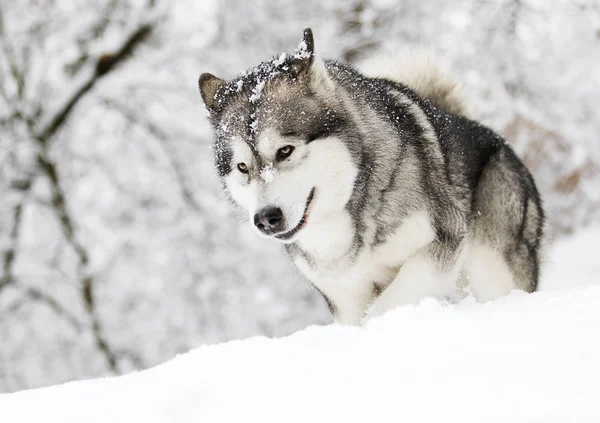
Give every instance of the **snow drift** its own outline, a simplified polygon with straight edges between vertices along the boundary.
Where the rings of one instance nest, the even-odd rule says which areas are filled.
[[[308,328],[282,339],[256,338],[203,347],[149,370],[119,377],[69,383],[64,385],[0,396],[0,422],[217,422],[240,421],[281,422],[369,422],[446,422],[450,421],[471,422],[600,422],[600,306],[599,265],[592,260],[592,246],[600,233],[596,231],[559,244],[553,251],[542,292],[529,295],[517,292],[494,302],[478,304],[468,299],[455,306],[426,299],[419,305],[400,308],[359,328],[334,325]],[[571,279],[593,284],[568,288]]]

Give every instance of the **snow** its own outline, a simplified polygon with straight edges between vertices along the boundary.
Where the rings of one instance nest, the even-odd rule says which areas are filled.
[[[9,422],[187,422],[191,421],[332,422],[398,422],[595,422],[600,421],[600,341],[597,336],[600,325],[600,267],[592,253],[600,234],[600,227],[558,242],[549,255],[550,271],[545,274],[541,292],[530,295],[516,292],[507,297],[483,305],[468,299],[457,305],[442,304],[428,298],[418,305],[397,309],[360,327],[312,326],[285,338],[273,339],[258,337],[199,348],[152,369],[119,377],[85,381],[0,396],[0,420]]]
[[[261,80],[256,85],[253,89],[252,94],[249,99],[249,101],[253,103],[259,100],[260,98],[266,82],[267,81]]]
[[[306,59],[311,57],[311,53],[308,51],[308,47],[305,41],[303,39],[297,46],[292,55],[295,59]]]
[[[275,67],[278,67],[284,63],[287,57],[287,54],[285,53],[281,53],[277,58],[272,61],[272,65]]]
[[[318,56],[355,63],[379,52],[392,54],[410,44],[431,47],[439,60],[446,60],[461,83],[477,118],[506,137],[533,172],[549,216],[548,232],[555,236],[576,231],[600,221],[600,151],[598,144],[600,97],[600,54],[597,32],[600,27],[600,10],[589,1],[503,0],[499,2],[397,1],[340,2],[335,0],[279,1],[110,1],[44,2],[26,0],[2,2],[5,47],[0,49],[0,190],[4,194],[0,217],[0,262],[9,257],[7,248],[13,246],[12,283],[4,284],[7,274],[0,274],[0,392],[4,393],[153,367],[197,346],[260,335],[281,337],[312,324],[325,324],[332,321],[323,300],[298,273],[277,245],[257,237],[244,214],[234,212],[223,194],[213,161],[213,131],[197,89],[198,76],[205,71],[229,81],[226,88],[248,98],[258,81],[279,72],[288,72],[304,27],[311,26]],[[40,130],[93,71],[100,55],[113,53],[140,23],[158,22],[153,33],[79,101],[48,147],[47,159],[55,164],[78,241],[85,248],[90,263],[82,267],[62,228],[52,201],[52,184],[38,165],[39,142],[29,130],[27,120]],[[557,272],[571,273],[565,260],[575,261],[578,274],[595,271],[594,247],[557,261],[557,270],[547,270],[555,289],[563,289]],[[93,276],[96,311],[87,309],[82,280]],[[117,357],[114,369],[95,339],[94,318],[109,350]],[[11,237],[18,203],[24,205],[18,240]],[[25,79],[21,97],[13,64]],[[570,278],[569,286],[588,283],[591,277]],[[36,174],[28,195],[22,187]],[[248,125],[259,130],[259,113]],[[284,58],[274,52],[290,51]]]
[[[266,183],[270,183],[273,181],[274,175],[276,171],[271,163],[270,163],[262,167],[260,174],[261,179]]]

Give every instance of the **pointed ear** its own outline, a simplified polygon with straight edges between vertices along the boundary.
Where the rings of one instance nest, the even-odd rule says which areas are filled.
[[[315,55],[313,34],[311,28],[306,28],[303,33],[303,39],[298,45],[293,53],[293,60],[291,65],[292,69],[297,76],[299,76],[307,72],[314,61]]]
[[[215,111],[214,110],[216,92],[222,87],[227,82],[209,73],[202,73],[199,78],[199,87],[201,95],[207,108],[211,112]]]
[[[333,83],[325,67],[325,63],[320,57],[315,54],[315,50],[313,34],[311,29],[307,27],[304,31],[303,38],[296,49],[293,54],[293,59],[291,65],[293,72],[298,79],[309,85],[312,90],[317,93],[332,92],[334,89]]]

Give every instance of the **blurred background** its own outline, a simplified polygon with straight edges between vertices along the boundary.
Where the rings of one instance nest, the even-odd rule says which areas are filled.
[[[535,174],[549,213],[549,231],[554,240],[600,221],[600,2],[580,0],[462,0],[458,1],[386,0],[339,1],[329,0],[221,0],[131,0],[0,0],[0,392],[9,392],[84,378],[120,374],[152,366],[198,346],[256,335],[282,336],[309,325],[331,322],[325,304],[300,277],[277,246],[256,237],[242,215],[225,202],[212,163],[211,132],[196,84],[201,71],[228,78],[278,52],[293,50],[306,26],[313,27],[318,54],[355,63],[378,51],[390,52],[412,43],[432,49],[452,67],[472,105],[472,115],[507,137]]]

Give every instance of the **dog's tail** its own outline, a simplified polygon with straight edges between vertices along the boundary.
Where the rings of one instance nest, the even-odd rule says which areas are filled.
[[[359,68],[366,76],[386,78],[403,84],[415,90],[420,97],[431,101],[441,108],[451,113],[467,117],[469,116],[467,104],[463,96],[461,85],[451,76],[449,68],[446,64],[435,59],[431,52],[421,49],[408,48],[391,55],[389,54],[378,53],[359,64]]]

